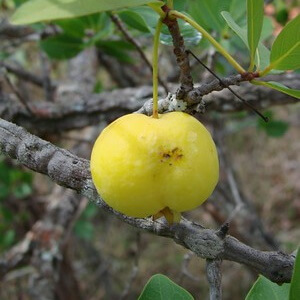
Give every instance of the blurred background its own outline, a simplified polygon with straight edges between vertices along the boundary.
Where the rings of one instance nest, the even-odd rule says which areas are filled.
[[[30,171],[9,158],[0,155],[0,300],[29,299],[137,299],[148,279],[157,272],[166,275],[189,291],[197,299],[208,299],[208,285],[205,273],[205,262],[171,240],[138,231],[101,210],[93,203],[71,191],[58,186],[47,177]],[[8,20],[14,10],[26,0],[0,0],[0,117],[24,127],[29,131],[58,146],[69,150],[79,156],[89,159],[94,140],[107,124],[121,115],[137,110],[151,95],[151,70],[147,64],[151,59],[152,36],[157,17],[148,7],[141,7],[71,19],[27,26],[12,26]],[[194,211],[186,213],[185,217],[210,228],[217,228],[230,217],[230,234],[249,245],[262,250],[282,250],[290,253],[299,246],[300,234],[299,127],[300,104],[288,104],[266,108],[262,112],[272,120],[267,125],[251,112],[244,110],[226,113],[208,109],[207,113],[197,116],[210,130],[218,147],[221,165],[221,178],[215,192],[205,204]],[[177,9],[188,13],[214,36],[243,66],[248,64],[248,50],[239,37],[232,32],[219,12],[229,10],[239,26],[245,27],[246,1],[188,1],[174,1]],[[263,44],[268,47],[285,24],[299,13],[299,3],[292,1],[265,1],[265,15],[263,31]],[[186,45],[222,78],[235,72],[230,66],[197,32],[187,25],[179,23]],[[223,261],[223,287],[224,299],[243,299],[258,276],[249,269],[233,262]],[[179,71],[173,54],[171,37],[164,27],[161,39],[159,72],[162,85],[160,91],[162,97],[177,88]],[[192,59],[191,64],[195,83],[208,82],[214,78]]]

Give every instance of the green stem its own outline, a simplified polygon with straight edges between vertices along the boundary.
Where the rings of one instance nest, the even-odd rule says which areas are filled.
[[[206,30],[197,23],[185,15],[177,11],[173,10],[169,12],[169,17],[174,17],[182,19],[188,23],[197,30],[203,35],[203,37],[207,38],[213,45],[228,61],[239,73],[244,73],[245,69],[241,66],[239,64],[226,50],[226,49],[221,46]]]
[[[252,72],[254,68],[255,62],[253,57],[251,57],[250,60],[250,64],[248,70],[248,72]]]
[[[154,118],[158,118],[158,57],[159,39],[162,26],[162,21],[161,17],[158,21],[156,28],[154,37],[153,50],[153,60],[152,64],[153,72],[153,112],[152,117]]]
[[[259,73],[259,76],[262,77],[266,75],[268,73],[273,69],[273,65],[271,64],[264,69],[264,70]]]

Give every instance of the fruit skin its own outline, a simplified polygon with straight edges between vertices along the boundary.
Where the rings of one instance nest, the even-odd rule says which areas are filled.
[[[204,126],[192,116],[182,112],[173,112],[160,115],[158,119],[139,114],[128,114],[116,120],[103,130],[94,144],[91,157],[91,168],[92,178],[98,192],[107,204],[116,210],[128,216],[141,218],[154,215],[167,207],[176,212],[181,212],[193,209],[201,204],[210,196],[218,181],[219,173],[219,163],[216,148],[210,134]]]

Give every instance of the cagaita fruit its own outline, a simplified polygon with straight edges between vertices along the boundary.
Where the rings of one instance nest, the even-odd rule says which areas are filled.
[[[91,160],[91,168],[92,178],[98,192],[107,204],[116,210],[128,216],[141,218],[149,216],[157,217],[164,215],[170,223],[179,219],[181,212],[193,209],[201,204],[210,196],[218,181],[219,173],[219,163],[216,148],[210,134],[204,126],[192,116],[182,112],[172,112],[161,115],[157,118],[150,117],[140,114],[128,114],[116,120],[104,129],[96,141],[92,151]]]

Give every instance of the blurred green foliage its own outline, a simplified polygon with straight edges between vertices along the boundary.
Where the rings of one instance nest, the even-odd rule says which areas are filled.
[[[82,239],[87,240],[92,240],[94,236],[95,232],[95,230],[94,226],[92,222],[93,217],[97,214],[99,209],[98,209],[96,205],[90,204],[89,203],[74,226],[74,231],[77,236]]]
[[[257,124],[257,128],[264,131],[270,137],[278,138],[284,135],[287,131],[290,125],[286,122],[281,120],[274,119],[274,115],[272,111],[268,111],[263,114],[270,120],[267,123],[260,118],[258,118]]]
[[[14,199],[21,200],[31,195],[32,191],[32,181],[33,177],[32,173],[25,171],[19,169],[10,165],[0,156],[0,251],[7,248],[12,245],[15,241],[16,233],[12,226],[14,224],[16,217],[13,211],[9,206],[8,203],[10,199]],[[16,216],[19,217],[24,217],[22,216]]]

